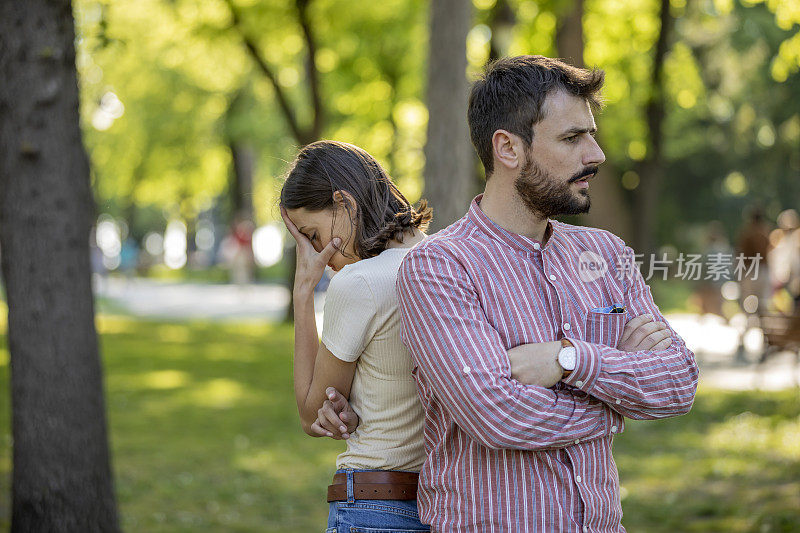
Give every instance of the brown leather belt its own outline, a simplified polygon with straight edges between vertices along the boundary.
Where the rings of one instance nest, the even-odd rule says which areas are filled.
[[[399,500],[407,500],[416,499],[417,493],[418,474],[413,472],[387,471],[372,471],[368,472],[353,472],[353,487],[354,499]],[[347,476],[345,472],[334,474],[333,484],[328,487],[327,502],[347,501]]]

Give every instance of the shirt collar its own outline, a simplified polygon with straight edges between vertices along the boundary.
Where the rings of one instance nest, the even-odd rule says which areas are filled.
[[[544,239],[545,245],[541,241],[511,232],[501,227],[492,220],[478,207],[484,194],[480,194],[472,200],[468,213],[468,219],[482,231],[490,237],[500,241],[515,249],[525,253],[531,253],[549,246],[555,240],[559,233],[557,222],[549,219],[545,230]]]

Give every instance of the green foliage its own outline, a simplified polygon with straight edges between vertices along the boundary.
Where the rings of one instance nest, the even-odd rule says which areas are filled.
[[[173,216],[189,219],[227,200],[231,160],[227,144],[230,139],[247,140],[258,152],[253,200],[260,222],[276,219],[275,200],[281,177],[298,146],[276,101],[275,90],[247,52],[226,1],[161,0],[135,1],[78,0],[76,10],[85,138],[93,162],[95,191],[102,210],[129,219],[155,230]],[[742,208],[755,200],[765,205],[771,217],[800,197],[800,72],[800,39],[797,3],[790,0],[671,0],[670,11],[675,20],[664,68],[666,115],[664,126],[665,179],[658,214],[659,242],[688,247],[697,227],[711,219],[721,219],[729,229],[739,227]],[[317,49],[314,61],[319,76],[324,115],[323,137],[358,143],[376,156],[390,171],[411,199],[419,198],[422,188],[423,150],[428,113],[424,103],[428,3],[421,0],[352,3],[341,0],[315,0],[309,3],[309,21]],[[630,190],[647,177],[629,174],[652,151],[644,111],[652,91],[653,48],[660,32],[658,0],[586,0],[584,7],[585,63],[606,70],[606,109],[598,118],[603,146],[609,162]],[[305,66],[307,46],[294,1],[233,2],[242,22],[241,30],[255,41],[301,125],[309,125],[313,115]],[[554,40],[559,18],[570,8],[571,0],[509,0],[515,23],[509,30],[507,53],[555,54]],[[476,74],[489,56],[491,14],[498,0],[475,0],[475,25],[466,42],[470,76]],[[102,111],[119,114],[112,93],[124,104],[124,113],[113,121]]]
[[[161,208],[165,218],[178,217],[191,220],[227,194],[231,160],[227,144],[229,138],[248,140],[258,151],[254,197],[257,216],[262,222],[278,217],[274,206],[278,179],[298,148],[276,103],[274,88],[254,64],[232,23],[230,10],[224,1],[198,3],[192,0],[151,0],[146,2],[81,0],[75,4],[85,139],[93,163],[95,192],[102,210],[127,218],[128,209]],[[417,198],[421,190],[422,152],[427,115],[422,100],[426,11],[419,0],[367,3],[355,10],[346,2],[319,0],[310,4],[311,23],[317,46],[315,62],[320,75],[325,121],[324,137],[353,142],[366,148],[391,170],[409,196]],[[312,121],[304,65],[307,49],[293,2],[235,3],[245,32],[255,40],[302,125]],[[114,93],[124,105],[124,114],[109,124],[97,119],[104,94]]]
[[[193,218],[198,212],[210,208],[215,197],[225,189],[230,156],[215,129],[227,107],[227,97],[246,72],[247,61],[236,42],[219,40],[212,45],[197,33],[197,27],[205,20],[223,20],[225,13],[211,3],[149,2],[79,2],[76,7],[76,22],[78,30],[78,62],[82,93],[82,110],[86,143],[93,163],[95,191],[101,208],[156,206],[165,210],[167,217]],[[103,119],[104,97],[116,95],[124,107],[124,113],[110,124]]]
[[[729,231],[740,226],[744,209],[755,202],[761,204],[773,220],[780,210],[795,206],[800,193],[800,121],[800,78],[796,70],[783,76],[776,76],[775,61],[786,61],[785,43],[797,39],[800,17],[795,10],[793,23],[788,24],[779,2],[717,2],[691,3],[675,26],[679,41],[674,45],[667,71],[670,98],[666,125],[667,182],[661,204],[661,240],[684,244],[688,227],[714,219],[722,220]],[[772,14],[777,6],[779,15]]]

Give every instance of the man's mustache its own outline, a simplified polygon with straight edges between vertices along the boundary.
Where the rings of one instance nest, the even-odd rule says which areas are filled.
[[[591,167],[587,167],[580,172],[575,175],[568,180],[568,183],[571,183],[583,178],[584,177],[594,175],[597,173],[599,166],[593,166]]]

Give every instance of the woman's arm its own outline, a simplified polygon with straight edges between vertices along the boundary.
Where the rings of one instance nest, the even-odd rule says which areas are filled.
[[[307,237],[299,231],[286,214],[285,210],[281,208],[281,214],[287,228],[297,243],[297,267],[293,291],[294,301],[295,334],[294,355],[294,388],[298,410],[304,431],[313,436],[323,436],[311,429],[317,419],[318,413],[327,399],[326,388],[334,387],[348,398],[356,364],[339,360],[318,340],[314,304],[314,288],[319,281],[330,258],[336,253],[339,239],[333,239],[321,252],[317,252]]]
[[[311,436],[322,436],[310,430],[327,400],[329,402],[326,392],[327,387],[335,387],[345,398],[349,398],[356,363],[343,361],[335,357],[324,344],[318,341],[312,289],[311,294],[295,293],[295,344],[294,367],[294,386],[298,410],[304,430]],[[347,431],[342,421],[336,421],[342,434]]]

